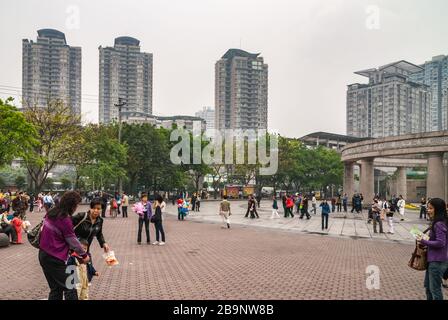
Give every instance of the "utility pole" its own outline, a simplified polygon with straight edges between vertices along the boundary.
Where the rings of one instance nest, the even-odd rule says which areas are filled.
[[[115,107],[118,107],[118,123],[119,127],[118,138],[119,143],[121,144],[121,134],[122,128],[121,117],[122,107],[126,105],[126,101],[125,103],[122,98],[119,98],[118,104],[114,104]],[[120,176],[119,181],[119,185],[118,190],[120,194],[121,195],[123,191],[122,188],[122,180]]]

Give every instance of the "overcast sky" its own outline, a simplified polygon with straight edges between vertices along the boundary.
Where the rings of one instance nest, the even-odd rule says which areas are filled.
[[[299,137],[317,131],[323,131],[346,134],[346,85],[356,82],[366,82],[365,78],[353,74],[353,72],[403,59],[420,64],[438,54],[448,54],[448,1],[444,0],[295,0],[128,0],[86,1],[0,0],[0,98],[12,95],[19,101],[21,92],[14,94],[13,89],[22,87],[22,39],[36,40],[38,28],[52,28],[64,32],[69,45],[82,47],[82,105],[83,121],[98,122],[98,46],[113,46],[114,38],[127,35],[139,39],[142,51],[154,53],[153,96],[153,112],[157,115],[170,115],[179,114],[192,115],[204,106],[214,106],[214,64],[230,48],[239,48],[254,53],[261,53],[269,67],[268,126],[286,136]]]

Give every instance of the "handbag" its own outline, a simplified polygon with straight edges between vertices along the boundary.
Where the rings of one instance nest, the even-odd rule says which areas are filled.
[[[422,271],[426,270],[428,265],[427,258],[427,247],[420,244],[416,241],[416,245],[408,264],[409,267],[415,270]],[[426,233],[430,228],[428,228],[422,233]]]
[[[32,230],[27,233],[27,236],[28,240],[32,246],[38,249],[39,249],[40,235],[43,227],[44,221],[43,219],[39,224],[35,226]]]

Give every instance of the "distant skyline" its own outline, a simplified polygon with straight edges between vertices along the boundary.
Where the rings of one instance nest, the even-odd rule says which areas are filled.
[[[229,48],[237,48],[261,54],[269,65],[268,128],[290,137],[298,137],[318,131],[346,134],[346,91],[349,84],[367,82],[356,71],[387,64],[402,59],[419,65],[435,56],[448,53],[448,31],[445,20],[448,2],[441,0],[420,1],[416,0],[309,0],[305,1],[283,0],[242,1],[234,0],[211,0],[97,1],[26,0],[18,1],[6,0],[0,2],[0,10],[3,14],[0,23],[0,98],[13,97],[20,99],[22,83],[22,39],[36,39],[37,29],[52,28],[65,33],[68,44],[82,48],[82,113],[84,122],[98,122],[99,57],[98,46],[112,46],[115,38],[122,36],[139,38],[142,52],[153,52],[153,113],[157,115],[192,115],[203,106],[214,106],[215,82],[214,65]]]

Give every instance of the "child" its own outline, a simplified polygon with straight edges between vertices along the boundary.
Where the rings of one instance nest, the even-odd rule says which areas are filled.
[[[92,254],[88,253],[90,260],[87,264],[83,264],[79,262],[78,257],[76,253],[72,253],[68,261],[67,260],[67,265],[71,265],[76,266],[77,278],[78,282],[76,283],[76,287],[78,295],[78,300],[88,300],[88,293],[91,280],[94,276],[100,276],[93,266],[91,255]],[[87,239],[80,239],[80,242],[83,247],[86,252],[89,245]]]
[[[13,216],[15,217],[11,220],[11,224],[15,230],[17,234],[17,244],[23,244],[22,239],[22,224],[23,222],[20,217],[20,213],[18,212],[14,212]]]

